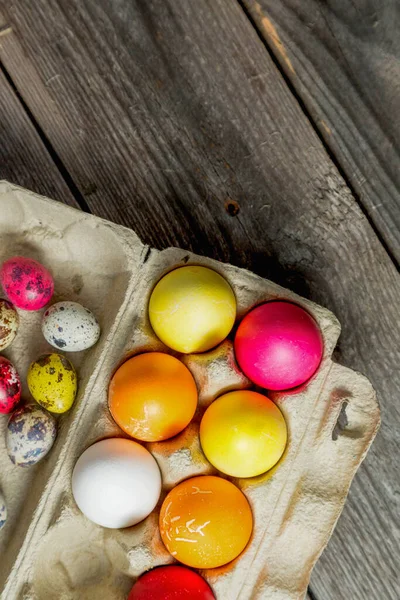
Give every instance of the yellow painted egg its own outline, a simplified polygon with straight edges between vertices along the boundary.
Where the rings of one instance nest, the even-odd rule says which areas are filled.
[[[200,266],[185,266],[174,270],[163,277],[156,285],[151,296],[149,306],[149,316],[151,324],[157,336],[169,347],[179,352],[184,353],[204,352],[214,347],[224,340],[230,332],[234,324],[236,316],[236,301],[234,293],[228,282],[220,275],[211,269]]]
[[[244,390],[226,393],[212,403],[203,415],[200,428],[200,439],[202,448],[209,462],[220,471],[228,475],[241,478],[257,476],[271,469],[280,459],[285,449],[287,441],[287,429],[285,420],[279,408],[267,397],[253,391]]]
[[[70,409],[75,399],[77,390],[77,376],[74,368],[70,361],[63,356],[55,353],[41,356],[30,365],[27,376],[27,381],[29,389],[34,399],[42,406],[50,412],[59,413],[64,413]]]

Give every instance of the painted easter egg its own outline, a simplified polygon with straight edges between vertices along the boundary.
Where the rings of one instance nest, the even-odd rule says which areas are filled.
[[[64,356],[54,353],[41,356],[30,365],[27,376],[27,381],[29,389],[34,399],[42,406],[51,412],[58,413],[64,413],[70,409],[75,399],[77,391],[77,376],[74,368],[71,362]]]
[[[18,466],[27,467],[37,463],[46,456],[52,447],[57,434],[57,427],[55,418],[49,413],[37,405],[26,405],[16,410],[11,416],[7,425],[6,440],[7,451],[12,462]]]
[[[21,396],[21,384],[19,375],[15,367],[9,360],[4,357],[0,356],[0,413],[6,414],[11,412],[18,403]]]
[[[54,288],[54,284],[53,279],[49,271],[40,263],[32,259],[20,256],[16,256],[4,262],[0,270],[0,280],[4,291],[10,301],[18,308],[29,311],[39,310],[49,302],[53,294]]]
[[[161,341],[171,348],[182,353],[205,352],[222,342],[232,329],[236,316],[236,301],[234,293],[228,282],[220,275],[211,269],[200,266],[185,266],[174,270],[163,277],[157,284],[152,292],[149,304],[149,318],[154,331]]]
[[[63,301],[55,304],[48,308],[43,315],[42,324],[42,331],[44,336],[48,343],[57,348],[68,352],[79,351],[88,349],[98,341],[100,334],[100,327],[94,314],[88,309],[78,303],[69,301]]]
[[[89,447],[78,460],[73,471],[72,482],[72,492],[76,503],[85,516],[95,523],[107,528],[123,528],[132,526],[146,518],[156,506],[161,492],[161,474],[157,463],[151,454],[141,445],[134,441],[121,438],[109,438],[98,442]]]
[[[17,312],[12,303],[4,299],[0,299],[0,351],[2,351],[12,343],[17,333],[19,324],[19,317]]]
[[[159,520],[160,533],[164,544],[174,558],[185,565],[201,569],[215,568],[234,560],[244,549],[248,543],[252,532],[253,520],[251,509],[246,497],[237,487],[227,480],[213,476],[199,476],[185,480],[172,489],[165,498],[161,510]]]
[[[309,313],[299,306],[289,302],[281,301],[273,301],[261,305],[250,311],[244,318],[240,324],[235,337],[235,349],[236,357],[240,367],[250,380],[262,387],[272,390],[285,390],[304,384],[316,371],[321,361],[323,353],[323,342],[322,335],[317,323]]]
[[[169,565],[155,568],[142,575],[134,585],[127,600],[215,600],[215,597],[206,581],[197,573],[185,567],[178,565]]]
[[[234,477],[251,477],[262,474],[272,468],[280,459],[284,451],[287,440],[287,429],[284,417],[278,407],[268,397],[253,391],[243,390],[227,393],[220,397],[209,406],[203,416],[200,428],[200,439],[202,448],[209,462],[220,471]]]
[[[170,355],[159,352],[150,352],[135,356],[121,365],[114,375],[110,383],[109,394],[109,408],[114,419],[121,428],[132,437],[145,441],[161,441],[176,435],[186,427],[193,417],[197,406],[198,393],[194,378],[188,369],[182,362]]]
[[[7,518],[7,510],[6,503],[4,497],[0,489],[0,530],[2,529],[6,522]]]

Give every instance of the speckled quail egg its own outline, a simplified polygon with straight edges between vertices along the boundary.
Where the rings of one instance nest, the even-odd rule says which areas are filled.
[[[49,413],[37,405],[32,404],[17,409],[11,416],[7,425],[6,440],[7,451],[12,462],[17,465],[27,467],[35,464],[45,457],[52,447],[56,437],[57,431],[56,419]]]
[[[58,413],[64,413],[70,409],[75,399],[77,390],[77,376],[74,368],[70,361],[65,357],[55,353],[41,355],[39,358],[30,365],[27,376],[27,381],[29,389],[34,399],[42,406],[51,412]]]
[[[1,490],[0,491],[0,531],[5,524],[7,519],[7,510],[5,500]]]
[[[19,375],[15,367],[9,360],[2,356],[0,356],[0,413],[6,414],[11,412],[18,403],[21,395],[21,383]]]
[[[19,324],[19,317],[17,312],[12,303],[4,299],[0,299],[0,351],[2,351],[10,345],[16,336]]]
[[[54,282],[51,274],[42,264],[33,259],[21,256],[15,256],[2,263],[0,270],[0,280],[5,294],[18,308],[29,311],[34,311],[39,310],[49,302],[53,294],[54,288]]]
[[[100,327],[96,318],[90,310],[78,303],[70,301],[63,301],[55,304],[45,311],[42,322],[42,331],[45,338],[51,345],[57,348],[68,352],[85,350],[91,347],[98,341],[100,334]]]

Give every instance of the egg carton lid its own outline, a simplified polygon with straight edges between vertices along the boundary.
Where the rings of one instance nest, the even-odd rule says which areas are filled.
[[[276,392],[268,395],[280,406],[288,425],[290,443],[280,464],[261,478],[233,480],[247,495],[255,516],[255,529],[249,546],[236,561],[224,567],[202,572],[218,597],[225,600],[273,598],[277,600],[297,599],[304,596],[313,566],[326,545],[344,505],[350,484],[379,427],[380,417],[375,393],[367,378],[332,361],[332,356],[341,328],[333,313],[245,270],[173,248],[159,252],[144,245],[132,231],[42,197],[6,182],[0,182],[0,260],[21,252],[38,259],[52,269],[60,299],[81,301],[94,311],[102,325],[102,337],[96,348],[72,357],[80,376],[80,393],[72,410],[60,420],[59,439],[47,458],[30,473],[9,465],[5,449],[0,440],[0,485],[10,509],[9,522],[0,533],[0,579],[4,600],[40,600],[54,595],[62,599],[106,597],[117,600],[125,598],[134,578],[150,567],[172,561],[159,539],[155,514],[129,530],[106,531],[88,522],[79,512],[71,496],[70,483],[72,469],[80,453],[97,439],[121,434],[107,411],[107,389],[110,375],[126,354],[147,350],[166,350],[153,334],[147,316],[148,296],[158,279],[172,268],[188,263],[213,267],[231,283],[237,298],[239,319],[256,303],[279,298],[295,302],[313,314],[321,329],[325,348],[321,367],[313,380],[295,392]],[[234,364],[232,344],[228,341],[209,353],[184,357],[200,388],[200,404],[203,408],[221,392],[250,385]],[[175,440],[147,445],[159,463],[166,491],[174,484],[191,475],[215,473],[202,455],[195,424]],[[9,354],[24,377],[28,365],[45,346],[40,337],[40,315],[24,315],[21,330]],[[2,416],[0,424],[4,430],[6,419]]]

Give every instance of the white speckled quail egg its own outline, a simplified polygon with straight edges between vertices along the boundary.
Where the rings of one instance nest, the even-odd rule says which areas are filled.
[[[19,326],[19,317],[17,312],[12,303],[4,299],[0,299],[0,352],[6,348],[11,344],[15,337]]]
[[[49,413],[37,405],[32,404],[20,408],[15,411],[10,418],[7,426],[6,439],[7,450],[10,458],[13,463],[23,467],[27,467],[35,464],[47,455],[54,443],[57,432],[57,427],[55,418]]]
[[[100,326],[92,312],[80,304],[72,301],[63,301],[55,304],[46,310],[43,316],[42,325],[42,331],[44,336],[48,343],[57,348],[68,352],[79,351],[87,349],[94,345],[98,341],[100,334]]]
[[[0,531],[4,525],[7,519],[7,510],[4,497],[1,491],[0,489]]]

